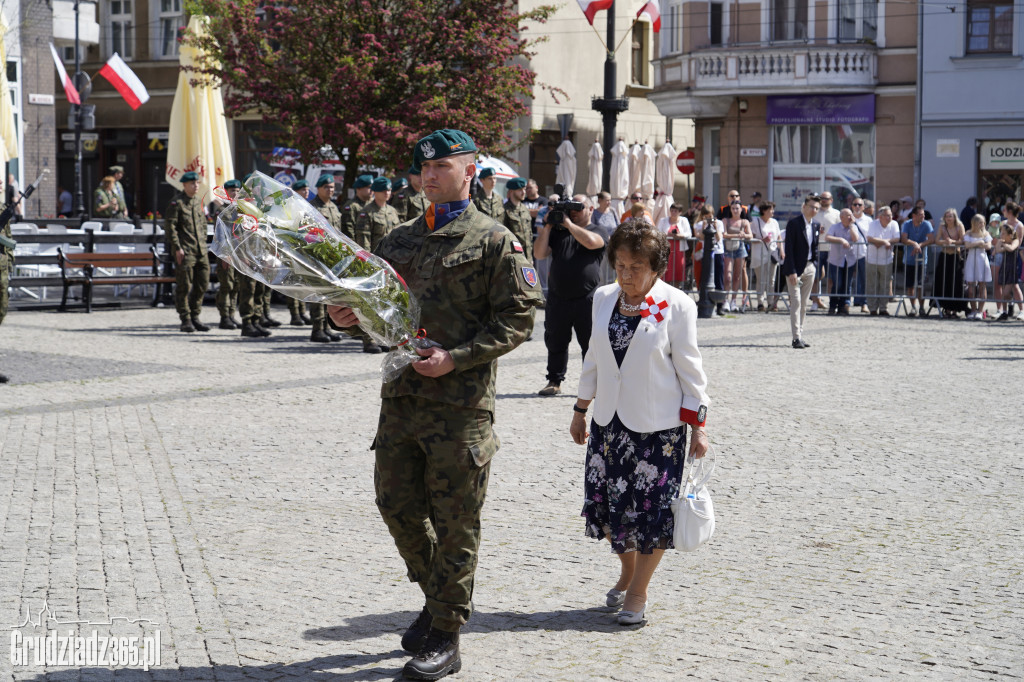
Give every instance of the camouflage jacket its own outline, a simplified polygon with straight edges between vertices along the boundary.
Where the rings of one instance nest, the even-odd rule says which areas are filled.
[[[343,204],[340,210],[342,217],[342,223],[341,228],[343,233],[350,238],[355,240],[355,225],[357,217],[364,205],[357,197],[349,200]]]
[[[13,252],[13,248],[7,248],[0,243],[0,269],[6,268],[13,264],[14,257]],[[5,225],[0,226],[0,235],[13,242],[12,232],[9,220]],[[0,213],[7,205],[0,204]]]
[[[471,204],[452,222],[433,232],[428,228],[424,217],[402,225],[388,234],[374,251],[388,261],[403,278],[421,306],[420,326],[426,330],[427,336],[449,352],[455,364],[454,371],[437,378],[423,377],[408,366],[399,378],[382,386],[382,397],[417,396],[440,403],[494,411],[496,360],[523,342],[533,327],[534,308],[542,302],[541,290],[535,272],[508,230],[482,214]]]
[[[110,204],[113,200],[117,199],[116,192],[109,192],[101,187],[94,189],[94,195],[93,216],[103,218],[112,217],[117,214],[112,206],[102,210],[99,207],[106,204]]]
[[[316,208],[332,227],[339,231],[343,231],[343,219],[341,211],[334,202],[329,200],[326,202],[322,201],[318,196],[314,196],[310,201],[311,205]]]
[[[481,189],[477,193],[473,201],[479,211],[499,222],[503,219],[504,210],[501,197],[497,192],[493,191],[488,199]]]
[[[191,198],[182,192],[174,197],[167,210],[164,227],[170,252],[180,249],[188,253],[207,253],[207,223],[202,201],[198,194]]]
[[[524,249],[529,261],[532,253],[533,225],[533,220],[528,209],[521,203],[515,205],[510,201],[506,201],[504,205],[503,224],[517,237]]]
[[[425,214],[430,202],[426,199],[425,194],[421,191],[414,194],[410,194],[408,198],[408,209],[405,221],[411,221]]]
[[[383,237],[400,224],[397,213],[393,207],[387,204],[381,207],[374,201],[370,200],[358,214],[355,226],[355,241],[366,249],[371,250],[378,244]]]
[[[406,222],[408,218],[409,198],[412,193],[411,188],[405,187],[393,193],[388,203],[394,207],[400,222]]]

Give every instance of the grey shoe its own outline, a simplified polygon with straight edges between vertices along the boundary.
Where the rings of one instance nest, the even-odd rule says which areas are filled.
[[[625,591],[621,591],[614,589],[609,590],[606,596],[606,605],[609,607],[620,607],[623,605],[625,598]]]

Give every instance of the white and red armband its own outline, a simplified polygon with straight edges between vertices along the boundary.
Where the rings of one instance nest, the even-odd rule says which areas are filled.
[[[699,398],[684,395],[683,402],[680,411],[680,420],[692,426],[704,426],[706,422],[707,406],[700,403]]]

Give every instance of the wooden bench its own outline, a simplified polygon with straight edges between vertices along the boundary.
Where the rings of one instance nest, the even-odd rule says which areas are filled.
[[[176,278],[160,275],[160,261],[155,249],[151,247],[149,253],[64,253],[62,249],[58,249],[58,255],[63,291],[60,309],[66,309],[69,287],[79,285],[83,286],[83,300],[86,306],[87,312],[91,312],[93,286],[99,285],[110,285],[157,284],[174,282]],[[146,272],[126,273],[116,272],[126,268],[146,269]],[[159,298],[159,287],[154,286],[155,291],[152,305],[157,305]],[[114,271],[108,273],[102,270]]]

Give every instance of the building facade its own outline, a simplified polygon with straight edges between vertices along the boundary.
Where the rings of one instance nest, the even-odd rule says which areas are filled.
[[[603,96],[607,11],[598,11],[591,28],[576,2],[561,3],[546,24],[532,26],[526,38],[545,36],[547,40],[534,47],[535,55],[528,64],[537,74],[536,83],[560,90],[562,94],[554,95],[537,85],[530,105],[531,113],[518,121],[518,139],[529,138],[512,157],[519,172],[538,181],[541,193],[550,194],[555,183],[556,150],[563,140],[557,117],[562,114],[572,114],[568,136],[576,148],[577,168],[576,192],[585,192],[589,170],[588,151],[595,141],[603,144],[603,124],[601,114],[591,108],[591,98]],[[658,152],[668,137],[678,151],[693,146],[693,127],[690,119],[670,120],[646,97],[653,91],[655,73],[652,59],[657,53],[659,36],[646,19],[635,22],[638,3],[614,2],[617,39],[622,41],[616,53],[618,96],[629,98],[629,109],[618,116],[617,135],[628,145],[647,142]],[[686,176],[676,173],[676,195],[680,200],[686,200]],[[543,0],[520,0],[519,11],[527,11],[548,3]]]
[[[756,190],[775,202],[780,218],[797,214],[803,195],[829,189],[841,207],[857,196],[886,202],[914,191],[918,13],[919,4],[889,0],[759,0],[750,2],[662,0],[663,26],[660,53],[654,68],[654,88],[649,97],[663,115],[694,118],[697,187],[719,206],[729,189],[739,189],[745,201]]]
[[[979,2],[960,0],[948,4],[953,11],[925,12],[921,26],[928,39],[922,42],[921,120],[920,135],[921,163],[921,195],[934,215],[950,207],[961,207],[969,196],[979,197],[978,211],[995,212],[1008,200],[1021,202],[1024,183],[1024,57],[1024,2],[1011,0]]]

